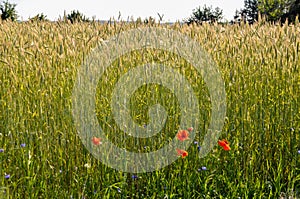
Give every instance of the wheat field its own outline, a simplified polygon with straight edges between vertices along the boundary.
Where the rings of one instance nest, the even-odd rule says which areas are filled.
[[[109,22],[102,24],[96,22],[71,24],[64,22],[0,22],[0,192],[0,198],[167,198],[296,198],[300,196],[300,25],[280,25],[267,23],[263,20],[253,25],[243,24],[226,25],[214,24],[193,25],[189,26],[177,23],[171,25],[161,24],[146,24],[135,22]],[[227,105],[227,111],[220,139],[226,139],[230,142],[231,151],[225,151],[217,145],[204,159],[198,157],[202,139],[207,129],[210,115],[209,93],[202,77],[197,74],[191,65],[175,55],[152,49],[141,50],[115,60],[104,78],[99,80],[97,90],[97,102],[96,113],[100,125],[109,132],[116,132],[112,137],[114,142],[125,147],[129,150],[145,152],[158,149],[167,142],[169,137],[174,137],[179,116],[175,96],[167,89],[157,85],[144,86],[137,91],[131,101],[132,114],[138,124],[148,124],[147,110],[149,104],[159,103],[165,106],[172,119],[168,120],[162,134],[153,138],[155,144],[147,148],[148,141],[129,137],[116,136],[119,130],[113,119],[109,106],[111,99],[111,89],[125,72],[137,65],[153,61],[155,62],[181,65],[175,69],[188,78],[199,100],[202,119],[194,142],[188,149],[188,156],[178,160],[166,167],[156,171],[141,174],[127,173],[110,168],[92,156],[82,143],[77,133],[72,115],[72,93],[78,70],[93,48],[110,37],[121,32],[146,26],[163,27],[178,31],[197,41],[211,56],[217,64],[225,85]]]

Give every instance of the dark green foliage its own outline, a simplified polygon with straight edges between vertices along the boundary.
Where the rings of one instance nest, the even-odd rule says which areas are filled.
[[[48,21],[47,18],[47,16],[42,13],[41,14],[37,14],[37,15],[31,18],[30,17],[30,21]]]
[[[230,22],[233,23],[241,23],[242,21],[245,22],[245,12],[244,14],[243,9],[239,10],[237,10],[235,11],[235,15],[233,16],[234,20]]]
[[[291,1],[287,4],[287,6],[288,12],[283,15],[282,18],[282,22],[286,22],[285,21],[287,18],[289,22],[293,22],[295,21],[297,16],[299,17],[300,13],[300,0],[293,0]]]
[[[10,20],[15,21],[17,18],[17,13],[15,8],[16,6],[16,4],[8,3],[10,2],[6,1],[0,4],[0,13],[1,11],[0,15],[2,20]]]
[[[274,22],[280,22],[280,20],[283,24],[287,18],[289,22],[293,22],[296,20],[296,16],[300,14],[300,1],[298,0],[245,0],[244,3],[244,8],[238,11],[238,9],[236,12],[234,16],[234,21],[237,22],[246,21],[250,24],[252,24],[256,21],[258,20],[258,15],[261,14],[267,21]]]
[[[259,0],[258,7],[259,10],[262,15],[265,16],[268,21],[272,21],[275,22],[280,20],[284,14],[288,12],[287,3],[289,2],[286,0]]]
[[[243,11],[245,15],[245,19],[251,24],[252,24],[256,21],[258,20],[258,0],[245,0],[244,3],[245,9],[244,7]]]
[[[248,22],[249,24],[253,24],[254,22],[258,20],[258,12],[259,14],[258,5],[258,0],[245,0],[244,3],[244,8],[243,8],[240,10],[236,10],[234,17],[234,21],[239,23],[239,22],[243,21],[244,22]]]
[[[260,0],[259,7],[259,11],[265,16],[268,21],[281,21],[283,24],[286,20],[287,18],[290,23],[291,23],[295,22],[296,18],[296,16],[299,16],[300,12],[300,1],[298,0]]]
[[[67,15],[67,19],[72,23],[81,22],[89,22],[89,19],[87,18],[81,13],[77,10],[77,11],[74,10],[71,12],[72,13]]]
[[[196,24],[201,24],[204,22],[210,23],[219,22],[223,17],[223,10],[219,8],[218,7],[214,9],[210,6],[211,7],[207,7],[205,4],[203,8],[199,7],[193,11],[193,13],[190,18],[189,17],[186,21],[187,24],[198,23]]]

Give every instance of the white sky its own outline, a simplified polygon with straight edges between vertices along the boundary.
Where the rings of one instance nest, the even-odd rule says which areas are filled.
[[[225,19],[231,20],[232,19],[236,9],[242,8],[244,4],[244,0],[185,0],[187,1],[179,0],[146,0],[82,0],[53,0],[49,1],[43,0],[11,0],[8,2],[17,3],[16,9],[21,20],[26,20],[30,17],[32,17],[40,13],[47,15],[47,18],[51,20],[56,20],[63,15],[65,9],[68,15],[73,10],[78,10],[86,16],[90,18],[94,16],[98,19],[103,20],[107,20],[111,17],[118,18],[120,11],[121,15],[121,19],[125,20],[129,17],[133,17],[135,19],[140,16],[143,19],[150,16],[158,19],[157,13],[164,14],[163,20],[166,22],[174,22],[178,20],[182,21],[184,19],[189,18],[194,9],[205,4],[208,6],[212,5],[213,8],[218,7],[222,8]]]

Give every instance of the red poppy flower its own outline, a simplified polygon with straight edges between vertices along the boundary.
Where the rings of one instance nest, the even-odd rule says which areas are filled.
[[[225,139],[221,140],[219,140],[218,143],[221,147],[224,147],[222,148],[226,151],[229,151],[231,149],[227,140]]]
[[[189,139],[188,135],[189,137],[189,132],[185,130],[180,130],[179,132],[178,130],[177,136],[178,140],[183,141],[187,139]]]
[[[189,132],[193,131],[193,127],[190,127],[187,129]]]
[[[93,136],[92,141],[94,145],[98,145],[103,144],[101,142],[101,138],[94,137]]]
[[[188,152],[184,150],[179,149],[175,149],[177,150],[177,155],[183,157],[181,158],[186,158],[184,157],[188,156]]]

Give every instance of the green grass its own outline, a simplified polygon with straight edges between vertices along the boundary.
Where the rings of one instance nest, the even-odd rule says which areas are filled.
[[[5,151],[0,153],[0,191],[7,190],[0,193],[11,198],[181,198],[278,198],[285,195],[299,197],[300,193],[300,123],[300,55],[300,24],[279,26],[263,22],[250,26],[245,24],[229,26],[214,25],[188,26],[177,24],[167,27],[181,32],[198,41],[217,63],[225,83],[227,102],[227,112],[224,127],[220,138],[226,138],[230,143],[231,151],[223,151],[217,144],[207,157],[199,159],[197,145],[192,144],[188,151],[189,155],[160,170],[149,173],[137,174],[138,179],[132,179],[132,174],[118,171],[106,166],[92,156],[82,143],[77,133],[72,116],[72,92],[78,69],[90,52],[98,43],[121,31],[146,26],[138,23],[103,24],[89,23],[69,24],[61,22],[57,23],[22,23],[0,22],[0,147]],[[149,106],[158,103],[165,106],[170,117],[162,133],[151,139],[138,139],[122,134],[115,123],[110,110],[111,89],[122,75],[135,66],[150,62],[181,66],[174,69],[187,77],[199,100],[201,119],[195,141],[202,143],[205,132],[208,128],[211,108],[208,91],[202,78],[189,63],[175,55],[151,49],[134,52],[115,61],[104,78],[100,79],[97,88],[97,107],[96,111],[99,123],[114,143],[133,151],[152,151],[166,144],[169,138],[173,138],[178,130],[178,121],[181,116],[176,98],[170,90],[158,85],[143,86],[131,97],[132,115],[135,121],[142,125],[149,121],[147,113]],[[208,170],[198,170],[205,165]],[[10,178],[6,179],[4,174],[10,174]],[[21,143],[26,143],[26,147],[21,147]],[[144,145],[150,146],[144,150]]]

